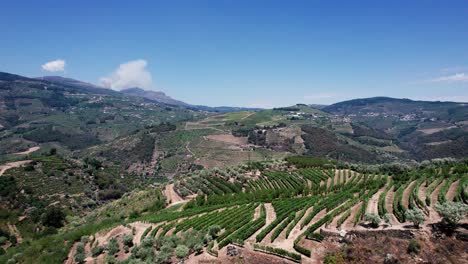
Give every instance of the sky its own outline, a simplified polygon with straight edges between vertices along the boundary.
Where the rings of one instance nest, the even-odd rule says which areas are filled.
[[[31,77],[57,75],[78,79],[118,90],[135,86],[164,92],[172,97],[189,103],[216,106],[274,107],[291,105],[296,103],[329,104],[354,98],[385,96],[414,99],[468,102],[468,1],[308,1],[244,0],[98,1],[79,0],[71,1],[28,0],[3,1],[0,10],[0,22],[2,29],[0,40],[0,70]]]

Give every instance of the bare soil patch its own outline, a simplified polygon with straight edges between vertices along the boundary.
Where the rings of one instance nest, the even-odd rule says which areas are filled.
[[[449,189],[446,195],[446,199],[449,201],[453,201],[456,193],[456,191],[459,185],[460,181],[458,180],[454,182],[453,182],[449,188]]]
[[[208,139],[218,141],[224,142],[229,144],[240,145],[244,145],[248,143],[247,141],[247,137],[236,137],[231,134],[213,134],[215,135],[210,135],[206,136]]]
[[[384,191],[387,186],[384,186],[373,195],[369,201],[366,209],[366,213],[371,213],[378,214],[378,203],[379,197]]]
[[[21,152],[13,153],[16,155],[27,155],[31,153],[40,149],[40,147],[39,146],[35,146],[33,147],[32,147],[25,151]]]
[[[179,196],[175,191],[174,188],[174,184],[168,184],[170,185],[166,185],[166,187],[164,193],[170,204],[169,206],[172,206],[179,203],[184,202],[184,199]]]
[[[13,168],[22,166],[31,162],[33,160],[22,160],[24,161],[20,161],[10,162],[3,165],[0,165],[0,176],[4,174],[6,170]]]
[[[410,191],[412,187],[416,182],[416,180],[415,180],[411,182],[403,192],[402,201],[403,205],[407,210],[409,207],[409,201]]]

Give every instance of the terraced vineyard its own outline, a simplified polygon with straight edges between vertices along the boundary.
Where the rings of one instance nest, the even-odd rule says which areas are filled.
[[[408,210],[418,208],[424,212],[426,219],[425,224],[434,223],[441,220],[432,208],[434,204],[450,200],[467,203],[467,187],[468,175],[466,171],[458,172],[446,170],[420,170],[397,174],[386,172],[360,172],[349,169],[324,168],[318,167],[297,169],[284,163],[265,165],[259,170],[247,166],[231,168],[224,170],[215,169],[192,173],[175,181],[174,189],[184,200],[182,204],[156,212],[150,212],[130,221],[148,223],[143,231],[140,240],[150,239],[163,240],[170,236],[183,237],[190,232],[205,234],[203,251],[207,254],[205,258],[215,258],[226,254],[226,246],[233,244],[251,250],[282,257],[290,261],[308,263],[314,259],[314,250],[323,239],[322,231],[335,232],[357,230],[366,230],[370,227],[363,225],[368,214],[374,213],[383,219],[389,216],[387,208],[391,205],[392,215],[386,224],[379,224],[377,230],[401,229],[403,225],[410,225],[405,216]]]
[[[158,210],[151,206],[138,212],[132,211],[128,218],[123,220],[126,225],[119,227],[120,219],[109,226],[115,228],[94,235],[95,240],[88,243],[90,248],[105,247],[110,238],[114,245],[131,231],[133,235],[133,246],[136,252],[147,243],[163,243],[168,239],[200,239],[198,243],[187,242],[190,252],[200,252],[204,258],[219,258],[226,255],[227,246],[233,244],[255,252],[283,257],[289,261],[308,263],[314,261],[316,249],[324,238],[323,231],[334,232],[358,230],[368,230],[369,226],[365,224],[369,214],[374,214],[383,219],[389,218],[386,224],[378,224],[373,230],[401,229],[411,224],[406,217],[409,209],[421,209],[425,216],[425,225],[439,222],[440,218],[433,208],[435,204],[451,201],[467,203],[467,192],[468,174],[466,170],[461,171],[433,169],[420,169],[397,174],[383,170],[379,172],[359,171],[348,168],[342,169],[329,165],[298,168],[284,161],[251,164],[223,169],[212,169],[193,172],[176,179],[169,187],[180,201],[174,204],[167,205],[166,209]],[[111,251],[122,258],[139,259],[138,254],[128,245],[128,250],[124,253],[122,248]],[[112,205],[106,215],[111,216],[119,211],[116,206],[134,206],[130,197],[125,199],[121,205]],[[74,263],[73,256],[81,253],[76,251],[76,243],[72,249],[72,244],[67,244],[67,251],[71,248],[67,263]],[[81,232],[79,237],[72,238],[68,237],[69,241],[79,240],[87,232]],[[96,259],[98,257],[85,252],[88,258]],[[156,202],[161,203],[161,195],[157,195]],[[161,189],[167,191],[167,187],[162,185]],[[106,237],[99,241],[98,237]]]

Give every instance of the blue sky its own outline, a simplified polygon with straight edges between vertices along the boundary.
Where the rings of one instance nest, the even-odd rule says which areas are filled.
[[[195,104],[267,107],[290,105],[296,103],[318,103],[327,104],[358,97],[385,96],[430,100],[451,100],[468,102],[468,1],[247,1],[222,0],[200,1],[17,1],[3,1],[0,11],[0,22],[3,26],[0,41],[0,70],[28,76],[60,75],[117,88],[138,85],[148,89],[162,90],[172,97]]]

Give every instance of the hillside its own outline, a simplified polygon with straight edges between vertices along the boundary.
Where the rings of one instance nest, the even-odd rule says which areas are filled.
[[[327,258],[341,258],[347,263],[379,263],[389,256],[400,263],[412,263],[418,259],[440,263],[446,263],[452,259],[465,259],[466,253],[462,246],[466,241],[466,229],[461,225],[448,236],[442,229],[441,219],[434,208],[435,204],[450,201],[467,203],[467,164],[450,161],[434,162],[412,168],[385,166],[371,168],[362,166],[340,167],[330,161],[295,157],[285,161],[254,163],[223,169],[205,170],[180,177],[170,184],[133,193],[74,223],[74,227],[65,227],[58,234],[26,244],[20,243],[0,259],[4,261],[11,258],[21,263],[27,263],[33,259],[37,263],[78,263],[82,260],[104,262],[126,261],[133,263],[154,262],[158,263],[175,262],[183,258],[189,263],[206,262],[223,263],[243,259],[251,263],[313,263],[322,262]],[[420,229],[413,226],[406,211],[419,209],[425,217]],[[371,213],[380,219],[374,227],[367,219]],[[416,243],[419,248],[416,252],[408,251],[411,243]],[[369,243],[370,238],[380,243],[371,247]],[[58,244],[66,246],[57,248]]]

